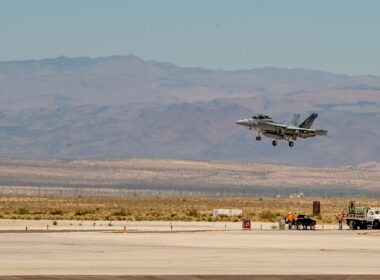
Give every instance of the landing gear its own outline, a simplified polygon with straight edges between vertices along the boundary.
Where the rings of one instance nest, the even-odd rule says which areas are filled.
[[[257,137],[256,135],[256,140],[259,141],[263,140],[262,139],[262,138],[259,134]]]
[[[293,147],[294,143],[293,141],[289,141],[288,145],[289,143],[289,147]]]
[[[275,146],[277,146],[277,141],[275,139],[273,142],[272,140],[272,145]]]

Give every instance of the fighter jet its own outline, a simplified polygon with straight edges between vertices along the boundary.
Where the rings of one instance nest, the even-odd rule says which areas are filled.
[[[283,140],[287,141],[289,146],[293,148],[294,142],[298,138],[306,138],[318,136],[327,136],[327,130],[318,130],[310,129],[314,121],[319,115],[315,113],[313,113],[300,124],[300,114],[294,114],[292,119],[289,123],[277,121],[266,115],[260,114],[245,119],[239,120],[238,119],[235,123],[246,127],[251,130],[255,130],[257,134],[256,140],[261,141],[262,139],[261,134],[265,136],[273,139],[272,144],[273,146],[277,146],[277,140]]]

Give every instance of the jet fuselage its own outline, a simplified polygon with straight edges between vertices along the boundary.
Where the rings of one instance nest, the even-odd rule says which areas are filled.
[[[275,147],[277,144],[276,140],[285,140],[289,142],[289,146],[293,146],[293,142],[290,140],[295,140],[298,138],[305,138],[314,137],[318,135],[327,135],[327,131],[323,130],[319,130],[309,129],[318,115],[313,113],[302,123],[299,125],[276,121],[269,117],[261,114],[253,117],[239,120],[234,123],[250,128],[248,129],[253,129],[258,133],[256,138],[259,142],[261,139],[261,133],[265,136],[270,138],[275,139],[272,143]]]

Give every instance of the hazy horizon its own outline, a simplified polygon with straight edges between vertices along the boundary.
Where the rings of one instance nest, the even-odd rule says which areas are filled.
[[[366,1],[365,4],[355,1],[328,1],[308,2],[296,0],[283,2],[273,1],[190,1],[119,1],[96,2],[88,0],[48,1],[44,0],[28,1],[1,0],[0,19],[0,33],[3,37],[0,56],[0,61],[34,59],[64,55],[70,57],[86,56],[93,57],[132,53],[147,60],[168,61],[181,66],[229,70],[268,67],[317,69],[323,71],[353,75],[380,75],[380,37],[378,33],[380,1]]]
[[[271,68],[289,70],[300,70],[315,71],[333,74],[351,76],[369,76],[380,77],[380,75],[370,74],[372,73],[366,74],[354,74],[342,73],[327,71],[319,69],[308,68],[300,67],[279,67],[271,65],[264,66],[251,68],[224,69],[222,68],[209,68],[198,66],[191,66],[181,65],[174,63],[170,61],[162,61],[151,59],[147,59],[143,57],[140,57],[134,54],[130,53],[131,54],[113,54],[101,56],[88,56],[84,55],[80,56],[74,56],[60,55],[53,57],[47,57],[35,58],[23,59],[5,60],[1,60],[0,63],[26,62],[41,61],[52,60],[56,60],[61,58],[68,59],[97,59],[117,57],[135,57],[142,60],[146,62],[167,63],[178,67],[185,68],[197,68],[205,70],[218,71],[234,72],[241,71],[246,71],[262,69]]]

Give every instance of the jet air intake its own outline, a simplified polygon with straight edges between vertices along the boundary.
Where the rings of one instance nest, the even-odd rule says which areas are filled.
[[[280,140],[283,140],[284,138],[285,137],[274,132],[270,132],[266,131],[261,133],[263,134],[263,135],[269,138]]]

